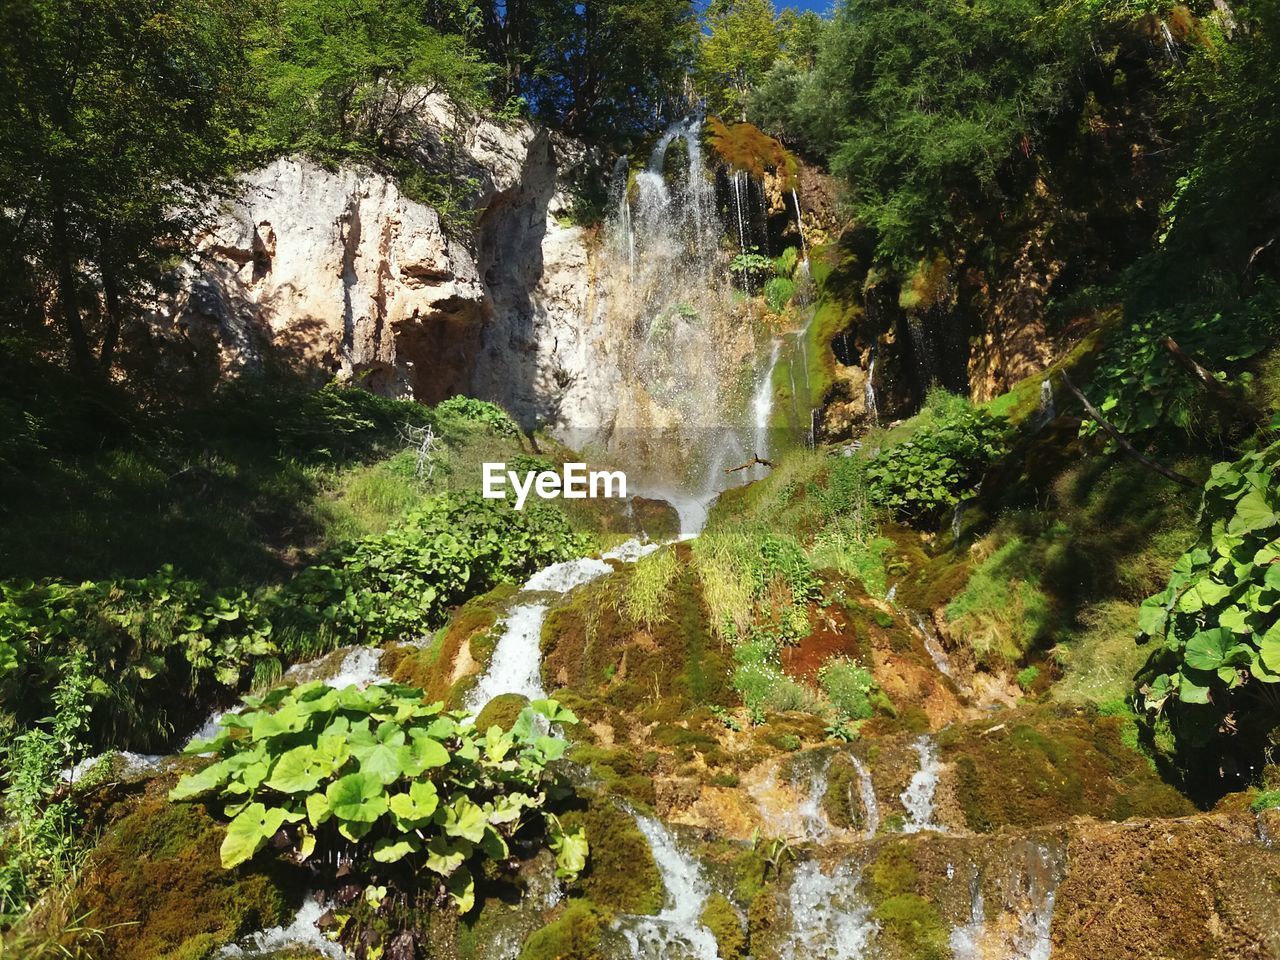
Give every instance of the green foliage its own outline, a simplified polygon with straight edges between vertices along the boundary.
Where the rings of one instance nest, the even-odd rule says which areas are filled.
[[[777,25],[772,0],[722,0],[708,5],[704,21],[704,35],[699,45],[695,76],[698,87],[707,100],[707,107],[713,113],[740,118],[744,113],[751,89],[762,79],[782,51],[783,36]]]
[[[584,869],[588,848],[583,831],[564,832],[546,805],[564,790],[549,767],[567,751],[567,741],[544,733],[548,723],[572,724],[577,718],[549,699],[526,706],[509,732],[495,725],[483,731],[465,722],[468,715],[426,703],[421,690],[389,683],[337,689],[318,681],[245,699],[246,710],[224,717],[217,737],[188,747],[188,753],[215,753],[213,763],[182,779],[169,795],[179,801],[213,795],[229,820],[221,849],[222,864],[227,870],[249,860],[271,842],[298,861],[334,865],[346,862],[344,883],[359,883],[374,913],[412,930],[412,922],[396,914],[388,889],[410,897],[419,890],[451,897],[460,914],[473,909],[476,877],[487,863],[506,864],[517,835],[542,836],[556,857],[558,875],[570,880]],[[354,944],[368,918],[343,928],[343,940]]]
[[[1195,301],[1149,314],[1112,335],[1097,356],[1097,364],[1086,392],[1106,419],[1125,434],[1143,433],[1168,424],[1186,431],[1196,426],[1196,410],[1203,406],[1205,389],[1163,344],[1171,337],[1183,352],[1208,365],[1224,391],[1232,382],[1247,385],[1251,375],[1240,367],[1244,361],[1259,354],[1269,343],[1276,329],[1276,318],[1280,305],[1280,291],[1268,283],[1259,293],[1223,311]],[[1081,435],[1095,435],[1102,429],[1089,417],[1081,423]]]
[[[1069,100],[1071,80],[1091,57],[1085,16],[1046,0],[1021,0],[979,7],[959,6],[944,0],[905,5],[886,0],[851,0],[839,7],[819,51],[812,91],[820,97],[821,115],[811,119],[802,114],[790,122],[831,156],[832,170],[848,179],[855,217],[875,232],[880,255],[906,269],[925,252],[957,237],[969,214],[1003,202],[1001,176],[1021,158]]]
[[[775,313],[781,313],[786,307],[795,293],[796,284],[789,278],[775,276],[766,282],[763,289],[763,294],[771,310]]]
[[[974,493],[984,471],[1007,450],[1007,428],[1004,422],[966,404],[948,400],[942,391],[933,391],[909,439],[882,449],[871,457],[866,466],[867,492],[872,502],[891,509],[904,519],[916,523],[928,523],[936,520],[942,512]]]
[[[68,878],[83,852],[80,840],[80,817],[74,797],[59,793],[60,772],[82,758],[91,706],[89,693],[92,682],[83,651],[64,652],[59,661],[59,677],[50,699],[53,712],[6,744],[3,762],[6,784],[4,806],[7,822],[0,829],[0,930],[31,907],[45,889]]]
[[[1250,808],[1253,812],[1258,813],[1265,810],[1276,809],[1280,808],[1280,790],[1268,790],[1258,794],[1250,804]]]
[[[757,247],[751,247],[737,253],[730,262],[730,270],[739,277],[744,285],[773,273],[773,260],[759,252]]]
[[[496,435],[512,437],[520,435],[519,427],[502,408],[490,402],[459,395],[442,401],[433,408],[437,416],[444,419],[452,419],[466,421],[482,425]]]
[[[1034,686],[1040,675],[1040,668],[1036,665],[1032,664],[1019,671],[1016,675],[1016,680],[1019,686],[1025,692],[1029,692]]]
[[[819,683],[829,700],[845,720],[862,720],[870,717],[874,713],[871,697],[877,686],[873,674],[855,660],[847,658],[839,658],[827,661],[818,672]]]
[[[273,655],[272,628],[258,605],[244,593],[222,594],[179,576],[167,566],[145,579],[95,582],[72,585],[56,581],[39,584],[0,582],[0,702],[18,713],[19,722],[33,723],[51,707],[44,691],[56,691],[70,654],[81,658],[90,683],[85,695],[93,714],[91,742],[102,745],[153,747],[163,743],[172,733],[171,709],[181,718],[192,703],[206,704],[219,689],[236,689],[249,679],[255,661]]]
[[[661,549],[638,560],[633,566],[621,600],[621,606],[629,619],[638,624],[652,625],[670,619],[669,605],[672,595],[672,584],[679,571],[679,563],[673,550]]]
[[[518,512],[503,501],[487,500],[476,494],[433,497],[386,533],[363,538],[337,549],[322,562],[303,570],[278,596],[276,603],[296,626],[321,627],[344,642],[375,643],[418,636],[442,624],[446,611],[469,596],[481,593],[501,582],[522,579],[539,567],[581,555],[589,547],[586,538],[572,531],[562,512],[538,503]]]
[[[973,650],[979,660],[993,664],[1016,663],[1046,633],[1051,622],[1051,610],[1049,599],[1041,587],[1040,571],[1035,567],[1040,558],[1028,543],[1015,536],[988,556],[946,607],[946,616],[954,636]]]
[[[1275,694],[1280,677],[1280,627],[1274,614],[1280,599],[1280,549],[1276,546],[1280,524],[1280,441],[1272,441],[1232,462],[1216,463],[1204,488],[1199,542],[1175,563],[1166,588],[1143,602],[1139,612],[1140,640],[1157,644],[1140,679],[1139,701],[1147,711],[1169,715],[1181,746],[1204,747],[1219,733],[1272,728],[1280,719],[1280,698]],[[1280,427],[1279,417],[1271,422],[1272,431]]]

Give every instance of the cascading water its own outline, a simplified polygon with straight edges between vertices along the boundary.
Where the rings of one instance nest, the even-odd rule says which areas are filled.
[[[871,906],[860,893],[860,873],[847,863],[838,864],[827,874],[816,861],[806,861],[796,866],[788,894],[792,928],[781,955],[786,960],[861,960],[879,927],[871,917]]]
[[[874,838],[878,831],[881,819],[878,802],[874,789],[874,785],[869,772],[861,760],[854,755],[850,759],[857,775],[860,800],[863,808],[864,816],[863,828],[865,836],[869,839]]]
[[[760,476],[758,470],[731,471],[757,454],[764,458],[772,397],[773,358],[758,359],[764,336],[732,285],[729,257],[724,247],[725,225],[716,209],[715,182],[703,161],[700,117],[675,122],[655,144],[644,169],[632,175],[624,164],[615,171],[614,200],[601,267],[605,322],[621,376],[616,415],[595,436],[627,470],[632,489],[673,502],[681,516],[682,533],[689,535],[699,530],[710,502],[722,489]],[[743,251],[751,245],[751,185],[745,172],[729,176],[731,231]],[[743,369],[753,371],[750,383],[744,383]]]
[[[509,693],[520,694],[532,700],[547,696],[541,680],[541,633],[549,607],[547,595],[562,594],[614,571],[608,559],[633,562],[661,545],[629,541],[603,554],[603,559],[584,558],[556,563],[537,571],[521,588],[521,596],[530,595],[509,609],[489,666],[469,693],[465,705],[476,714],[495,697]]]
[[[864,398],[869,420],[876,425],[879,421],[879,414],[877,396],[874,384],[876,361],[876,349],[873,344],[871,351],[864,387]]]
[[[920,766],[901,795],[901,799],[906,810],[907,817],[902,830],[908,834],[927,830],[942,831],[941,827],[933,822],[934,799],[941,767],[935,744],[929,736],[921,736],[912,745],[919,758]]]
[[[699,864],[682,850],[671,832],[658,820],[634,813],[637,826],[648,842],[666,891],[666,906],[657,916],[626,916],[619,918],[616,926],[628,944],[630,955],[635,960],[717,960],[717,945],[714,935],[702,924],[700,919],[711,891]]]
[[[934,632],[930,628],[922,615],[915,613],[914,618],[915,624],[923,640],[923,643],[935,666],[941,673],[950,678],[954,679],[954,675],[950,660]]]

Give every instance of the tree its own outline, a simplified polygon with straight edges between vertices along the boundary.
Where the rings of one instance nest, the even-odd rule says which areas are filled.
[[[532,71],[528,85],[537,114],[574,134],[617,140],[649,130],[665,106],[679,100],[694,48],[697,23],[689,0],[541,0],[538,32],[531,57]]]
[[[442,91],[459,103],[476,103],[486,99],[486,86],[494,72],[464,33],[446,32],[425,21],[423,5],[415,0],[276,0],[253,32],[251,58],[268,105],[257,133],[259,146],[270,152],[298,148],[323,154],[392,156],[401,150],[419,106],[431,95]],[[474,33],[475,16],[465,7],[450,7],[438,12],[447,24]]]
[[[241,55],[244,12],[237,0],[8,0],[0,14],[0,222],[7,250],[34,265],[41,286],[50,291],[74,366],[83,373],[104,373],[112,367],[126,313],[162,260],[171,256],[189,231],[194,213],[218,189],[244,104],[238,86],[247,72]]]
[[[713,0],[704,17],[704,35],[698,48],[697,81],[699,90],[706,99],[708,111],[736,119],[745,119],[748,99],[753,88],[762,81],[782,52],[784,36],[779,27],[771,0]]]

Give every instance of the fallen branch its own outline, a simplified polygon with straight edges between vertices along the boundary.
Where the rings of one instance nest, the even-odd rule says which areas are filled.
[[[1198,489],[1201,485],[1194,480],[1167,467],[1151,459],[1140,452],[1122,435],[1118,429],[1108,422],[1071,380],[1067,372],[1063,369],[1061,376],[1063,382],[1074,396],[1082,403],[1087,413],[1117,444],[1123,452],[1142,465],[1172,481],[1187,487]]]
[[[758,465],[771,468],[775,465],[770,461],[759,457],[754,454],[752,460],[739,466],[731,468],[727,468],[724,472],[730,473],[749,469]]]
[[[1226,386],[1217,379],[1211,372],[1183,350],[1171,337],[1165,336],[1162,342],[1177,363],[1185,369],[1191,377],[1199,383],[1220,402],[1234,409],[1240,406],[1239,401]]]

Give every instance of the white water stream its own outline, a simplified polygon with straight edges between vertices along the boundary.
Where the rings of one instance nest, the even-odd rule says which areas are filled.
[[[626,940],[632,960],[717,960],[716,938],[699,920],[711,891],[699,863],[683,851],[668,828],[658,820],[635,813],[637,826],[648,842],[666,891],[666,903],[662,911],[654,916],[627,915],[619,918],[615,926]]]
[[[921,736],[912,745],[920,760],[920,766],[901,795],[901,799],[908,815],[902,830],[907,833],[914,833],[928,830],[943,832],[943,828],[933,822],[934,799],[941,767],[935,744],[929,736]]]
[[[816,861],[806,861],[796,866],[788,894],[792,922],[791,931],[782,953],[783,960],[861,960],[879,926],[870,917],[871,907],[859,891],[860,873],[848,864],[838,864],[827,874]]]

